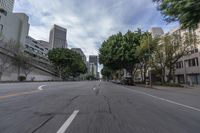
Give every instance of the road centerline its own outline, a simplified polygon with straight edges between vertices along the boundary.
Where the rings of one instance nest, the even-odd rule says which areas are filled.
[[[58,133],[65,133],[65,132],[69,126],[72,122],[79,112],[79,110],[75,110],[71,115],[60,128],[57,132]]]
[[[39,86],[37,90],[28,91],[15,93],[11,94],[7,94],[7,95],[0,96],[0,100],[8,98],[15,97],[23,95],[28,95],[39,92],[40,91],[45,90],[42,88],[48,85],[42,85],[40,86]]]
[[[39,92],[39,90],[34,90],[32,91],[22,92],[18,93],[8,94],[9,95],[0,96],[0,100],[8,98],[15,97],[23,95],[28,95]]]
[[[187,105],[180,103],[167,99],[153,95],[140,91],[131,89],[126,87],[123,87],[133,92],[144,95],[157,99],[163,101],[176,105],[181,106],[188,109],[192,109],[192,110],[200,112],[200,109],[198,108]]]

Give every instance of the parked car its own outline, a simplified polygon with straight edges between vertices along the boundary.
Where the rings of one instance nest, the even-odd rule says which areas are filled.
[[[119,80],[111,80],[112,83],[121,84],[121,81]]]
[[[132,77],[124,77],[122,81],[122,84],[127,85],[135,85],[133,80]]]

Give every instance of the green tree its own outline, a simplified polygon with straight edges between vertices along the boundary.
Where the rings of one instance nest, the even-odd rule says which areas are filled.
[[[30,59],[26,61],[22,66],[22,70],[24,74],[26,79],[27,79],[27,76],[31,73],[32,69],[32,65],[30,64],[31,60]]]
[[[73,55],[74,53],[73,57],[73,61],[71,65],[70,66],[71,76],[73,76],[73,78],[80,76],[80,74],[85,74],[87,72],[87,68],[86,65],[82,59],[80,55],[74,52]]]
[[[11,40],[7,42],[3,42],[3,40],[1,41],[2,47],[2,48],[8,52],[7,55],[0,57],[2,61],[2,65],[0,67],[2,71],[4,71],[9,68],[12,64],[13,65],[17,67],[17,71],[18,79],[20,76],[24,77],[22,74],[21,76],[22,70],[24,75],[25,75],[25,79],[30,72],[31,72],[32,65],[32,57],[29,56],[24,53],[24,49],[23,45],[20,44],[15,42],[16,41]],[[9,56],[13,56],[14,57],[9,57]],[[0,74],[1,76],[1,71]]]
[[[112,78],[112,71],[106,67],[103,67],[102,71],[101,69],[101,73],[104,79],[108,80]]]
[[[149,70],[150,64],[150,58],[149,58],[151,55],[154,49],[155,45],[158,41],[158,39],[153,39],[151,33],[147,32],[146,32],[142,34],[140,41],[140,45],[138,46],[137,47],[136,52],[136,56],[139,61],[139,66],[141,74],[142,80],[145,84],[146,83],[147,75],[146,77],[147,73],[148,68]]]
[[[13,63],[16,67],[17,65],[18,77],[21,75],[21,69],[22,71],[24,64],[30,59],[25,55],[23,54],[25,53],[20,53],[22,52],[15,54],[15,58],[13,59]]]
[[[87,69],[85,64],[82,59],[80,55],[71,50],[62,48],[56,48],[58,49],[54,49],[50,51],[49,50],[48,57],[49,59],[52,63],[58,72],[60,79],[65,79],[69,76],[77,77],[78,76],[87,72]]]
[[[5,55],[4,53],[0,53],[0,82],[4,73],[11,65],[9,56]],[[6,47],[4,40],[3,42],[4,38],[2,34],[3,33],[0,33],[0,39],[1,37],[0,44],[0,49],[5,49],[5,45]],[[1,10],[0,12],[2,12]]]
[[[122,69],[126,69],[133,78],[134,76],[134,69],[135,71],[137,67],[138,60],[136,56],[136,49],[140,44],[141,33],[139,30],[137,32],[133,32],[129,31],[124,35],[121,35],[123,34],[119,32],[119,33],[110,37],[105,41],[103,43],[101,49],[100,47],[100,52],[99,57],[101,65],[102,64],[109,69],[115,71]]]
[[[100,52],[99,56],[99,60],[100,64],[102,64],[108,68],[112,70],[118,70],[122,68],[122,65],[119,59],[118,52],[118,51],[121,47],[123,40],[123,36],[121,32],[118,33],[118,34],[110,36],[106,41],[104,41],[99,51]]]
[[[195,42],[194,37],[190,38],[189,34],[186,34],[184,40],[180,35],[174,34],[172,35],[167,35],[161,38],[160,42],[156,44],[153,55],[152,64],[154,69],[158,71],[161,78],[162,83],[169,82],[175,79],[174,78],[175,65],[179,59],[183,57],[185,55],[190,51],[191,42]],[[165,77],[166,75],[166,79]]]
[[[141,33],[140,31],[134,32],[128,31],[123,37],[123,41],[121,46],[117,53],[118,55],[119,60],[122,65],[123,68],[127,70],[131,77],[134,77],[135,71],[136,73],[137,65],[139,62],[138,58],[137,60],[136,52],[137,46],[139,46],[140,45]]]
[[[160,10],[162,14],[163,14],[166,21],[169,22],[179,21],[181,25],[182,28],[197,28],[200,21],[200,1],[198,0],[152,0],[158,4],[158,10]]]
[[[52,63],[57,71],[59,75],[60,79],[63,79],[64,76],[68,74],[69,71],[68,70],[73,60],[73,55],[71,51],[72,50],[61,48],[55,48],[57,49],[50,50],[48,54],[48,57],[49,59]]]
[[[87,75],[86,78],[88,80],[97,80],[95,76],[93,75]]]
[[[1,79],[5,71],[11,66],[10,59],[7,55],[0,54],[0,82],[1,80]]]
[[[27,72],[28,66],[27,64],[26,66],[27,63],[30,64],[31,63],[32,60],[30,56],[26,55],[24,52],[24,48],[21,44],[17,43],[15,43],[15,42],[11,40],[11,42],[10,40],[7,44],[6,42],[5,49],[9,50],[9,53],[10,51],[12,55],[13,53],[14,58],[12,60],[12,64],[15,66],[17,66],[17,73],[18,77],[22,76],[21,73],[21,72],[24,68],[25,72],[24,70],[25,73],[24,73],[26,77],[30,72],[31,70],[29,69],[29,72]],[[31,66],[29,64],[29,67],[30,69],[31,67]]]

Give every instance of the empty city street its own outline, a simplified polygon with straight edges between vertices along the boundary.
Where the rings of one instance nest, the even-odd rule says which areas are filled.
[[[91,82],[68,82],[42,83],[28,83],[0,84],[0,132],[3,133],[148,133],[199,133],[200,129],[200,103],[198,102],[200,99],[200,90],[196,89],[191,90],[187,89],[164,89],[157,90],[138,87],[125,86],[117,85],[112,83],[95,81]]]

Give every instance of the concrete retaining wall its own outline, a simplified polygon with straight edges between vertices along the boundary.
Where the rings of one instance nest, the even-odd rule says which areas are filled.
[[[52,72],[40,66],[34,65],[33,65],[30,72],[27,77],[27,81],[32,81],[30,80],[39,81],[56,80],[60,79]],[[8,58],[7,63],[8,61],[9,66],[8,69],[4,70],[3,73],[1,80],[2,81],[17,81],[18,79],[18,67],[14,66],[12,63],[12,57],[6,55],[0,52],[0,56],[7,56]],[[23,73],[23,69],[21,69],[20,72],[20,76],[25,76],[24,71]],[[1,57],[0,59],[0,65],[1,63]]]

